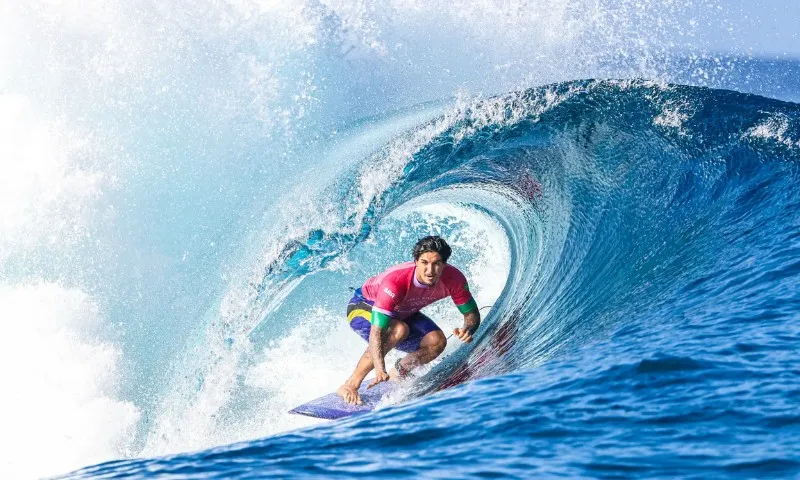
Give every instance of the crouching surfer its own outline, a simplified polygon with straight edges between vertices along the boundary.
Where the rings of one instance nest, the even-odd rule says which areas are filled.
[[[413,250],[413,261],[394,265],[379,275],[369,278],[355,293],[347,308],[347,316],[351,328],[369,344],[352,374],[336,392],[349,404],[362,404],[358,389],[370,370],[375,369],[377,375],[368,388],[386,381],[404,377],[416,367],[429,363],[440,355],[446,347],[447,340],[441,329],[428,317],[419,310],[449,295],[464,317],[464,327],[454,329],[454,335],[463,342],[469,343],[480,324],[480,312],[470,292],[466,278],[457,268],[446,263],[451,254],[451,247],[439,236],[428,236],[419,240]],[[385,356],[393,347],[408,354],[399,359],[389,374],[384,363]]]

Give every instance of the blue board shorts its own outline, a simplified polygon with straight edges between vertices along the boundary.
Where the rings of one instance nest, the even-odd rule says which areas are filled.
[[[351,328],[363,339],[368,342],[371,328],[372,308],[373,302],[363,297],[360,289],[356,289],[355,294],[348,304],[347,311],[347,317]],[[393,347],[407,353],[413,352],[419,349],[422,338],[428,333],[441,330],[435,322],[420,312],[418,312],[402,320],[409,328],[409,333],[407,338]]]

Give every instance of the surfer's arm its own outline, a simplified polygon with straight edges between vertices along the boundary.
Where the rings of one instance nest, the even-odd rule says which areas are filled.
[[[472,341],[472,336],[477,330],[479,328],[481,319],[480,312],[474,299],[466,289],[464,297],[469,299],[465,302],[460,304],[456,303],[457,307],[464,317],[464,324],[463,328],[458,328],[454,329],[454,333],[462,342],[469,343]]]
[[[454,268],[448,280],[448,290],[454,303],[460,312],[464,317],[464,327],[454,332],[461,340],[467,342],[471,341],[471,336],[476,332],[480,325],[480,311],[475,300],[470,292],[468,282],[461,272]]]
[[[372,308],[371,324],[369,342],[370,355],[373,361],[373,366],[379,378],[381,374],[386,375],[384,357],[388,351],[387,347],[389,334],[393,319],[396,315],[395,309],[399,302],[405,296],[405,291],[389,276],[380,283]]]
[[[371,356],[376,373],[386,372],[384,357],[385,355],[385,346],[387,342],[388,333],[388,329],[373,323],[370,330],[369,344]]]
[[[471,335],[475,333],[479,327],[481,322],[480,311],[476,308],[464,314],[464,329],[468,331]]]

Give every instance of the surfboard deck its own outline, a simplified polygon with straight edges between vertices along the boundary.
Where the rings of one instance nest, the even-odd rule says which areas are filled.
[[[339,395],[334,392],[315,399],[289,410],[289,413],[324,419],[338,419],[369,412],[373,410],[383,397],[399,386],[393,381],[383,382],[370,389],[366,388],[373,379],[367,379],[361,385],[359,389],[359,394],[363,402],[363,405],[352,405],[345,402]]]

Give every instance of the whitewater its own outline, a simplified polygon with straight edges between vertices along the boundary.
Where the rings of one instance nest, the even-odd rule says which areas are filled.
[[[404,2],[239,0],[194,2],[38,1],[0,3],[0,311],[4,331],[0,338],[0,478],[122,478],[409,477],[454,478],[796,478],[800,466],[800,60],[773,52],[753,50],[741,7],[713,0]],[[451,340],[443,357],[373,413],[332,423],[289,414],[289,408],[336,389],[351,371],[365,344],[349,328],[344,314],[351,287],[409,256],[415,240],[430,233],[446,237],[479,305],[485,306],[483,324],[470,346]],[[446,301],[425,310],[446,332],[461,324],[459,312]]]

